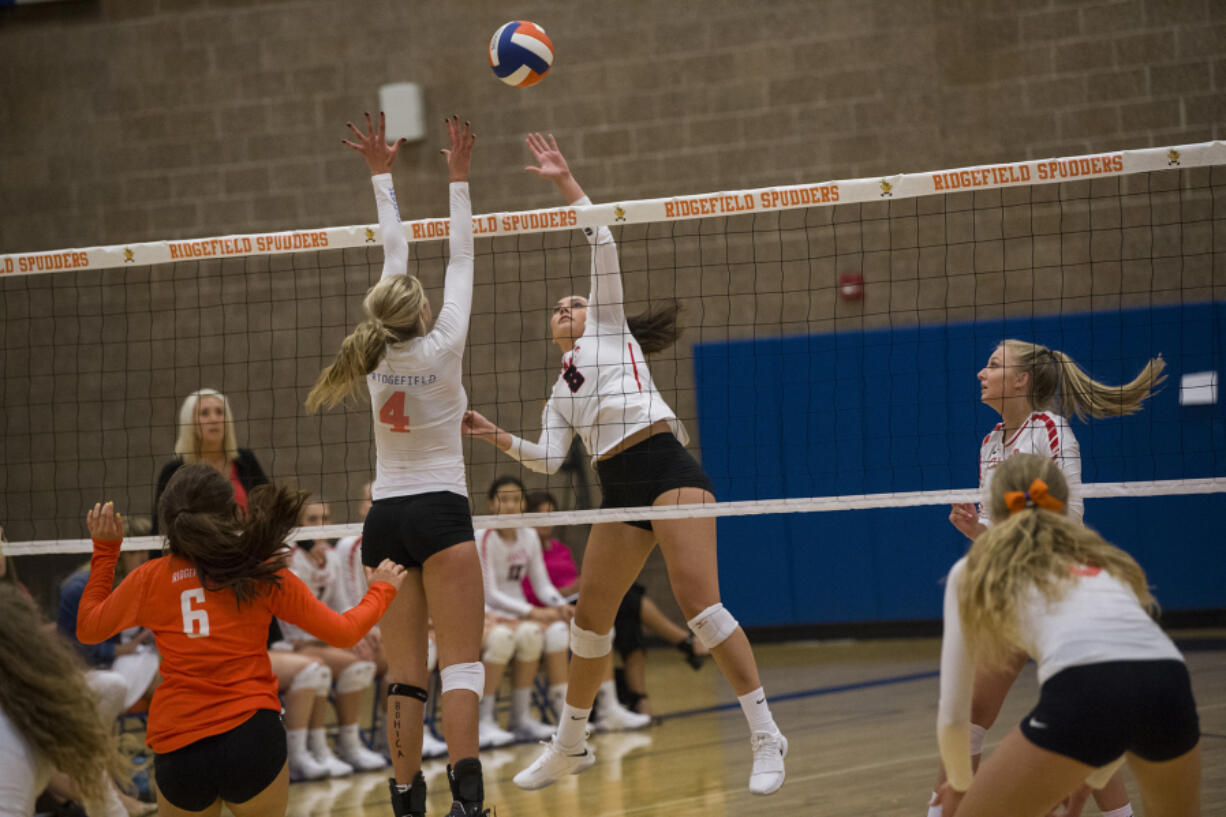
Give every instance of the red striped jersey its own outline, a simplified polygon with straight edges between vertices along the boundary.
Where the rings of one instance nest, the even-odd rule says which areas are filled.
[[[1078,521],[1082,519],[1084,503],[1081,493],[1081,463],[1079,445],[1067,420],[1051,412],[1034,412],[1008,439],[1004,439],[1003,424],[998,423],[984,439],[981,447],[979,467],[979,485],[982,499],[980,507],[980,522],[990,526],[987,493],[995,470],[1004,459],[1016,453],[1034,454],[1051,457],[1056,460],[1068,483],[1070,494],[1068,515]]]
[[[654,385],[640,346],[627,325],[617,247],[609,228],[584,229],[592,249],[591,286],[584,333],[562,360],[562,367],[543,413],[541,438],[536,444],[514,436],[508,453],[532,470],[553,474],[564,460],[574,434],[578,433],[592,457],[599,458],[632,434],[661,420],[668,421],[673,433],[683,445],[689,440],[686,431]],[[585,196],[574,204],[592,204]]]

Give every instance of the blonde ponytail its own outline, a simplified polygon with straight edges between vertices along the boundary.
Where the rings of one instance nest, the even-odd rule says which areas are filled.
[[[425,302],[424,290],[416,276],[397,275],[384,278],[368,291],[363,303],[366,318],[345,338],[334,361],[322,371],[304,402],[309,413],[331,408],[341,403],[359,390],[359,382],[376,368],[381,360],[388,344],[404,341],[424,332],[422,309]]]
[[[1110,386],[1096,381],[1067,354],[1041,345],[1017,340],[1004,340],[1001,345],[1006,349],[1010,366],[1029,373],[1028,399],[1036,410],[1052,410],[1064,416],[1075,416],[1084,421],[1087,416],[1097,418],[1129,415],[1139,411],[1143,403],[1166,378],[1162,374],[1166,362],[1160,357],[1152,358],[1132,382],[1119,386]]]
[[[1074,569],[1082,566],[1097,567],[1130,586],[1143,608],[1157,610],[1143,571],[1130,555],[1102,539],[1097,533],[1059,513],[1032,507],[1010,515],[1003,497],[1006,492],[1025,491],[1038,478],[1048,484],[1049,494],[1067,504],[1069,488],[1054,460],[1037,455],[1015,454],[1002,461],[992,481],[988,501],[994,525],[976,539],[968,556],[958,598],[961,621],[975,659],[988,667],[1004,667],[1012,655],[1028,649],[1020,630],[1018,612],[1026,594],[1036,588],[1049,602],[1059,600],[1074,577]]]

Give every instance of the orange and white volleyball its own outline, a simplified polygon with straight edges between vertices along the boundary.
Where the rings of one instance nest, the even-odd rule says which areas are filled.
[[[507,84],[518,87],[526,87],[539,82],[549,70],[554,58],[554,50],[552,42],[543,29],[534,23],[526,21],[512,21],[503,25],[494,33],[489,46],[489,63],[496,76]]]

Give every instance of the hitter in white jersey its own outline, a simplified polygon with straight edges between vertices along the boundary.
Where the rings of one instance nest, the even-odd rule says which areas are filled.
[[[1080,418],[1121,416],[1137,412],[1162,378],[1163,360],[1154,358],[1132,382],[1115,388],[1094,380],[1065,353],[1038,344],[1007,339],[994,349],[986,365],[978,374],[982,401],[1000,414],[1001,422],[986,436],[981,447],[979,469],[981,496],[985,498],[978,508],[970,503],[952,505],[949,520],[972,541],[989,527],[986,496],[996,469],[1009,457],[1020,453],[1044,455],[1057,464],[1069,488],[1068,514],[1080,523],[1083,512],[1080,448],[1066,418],[1072,414]],[[975,675],[972,715],[971,749],[977,764],[987,730],[994,723],[1005,698],[1027,660],[1020,652],[1007,664],[992,669],[980,668]],[[1115,776],[1094,797],[1106,817],[1131,817],[1132,812],[1122,780]],[[934,793],[927,817],[943,817]],[[944,769],[938,775],[938,787],[944,779]]]
[[[349,125],[357,141],[344,143],[361,153],[371,171],[385,256],[382,278],[367,294],[363,304],[366,317],[344,341],[335,362],[322,373],[306,401],[310,412],[340,403],[366,382],[372,402],[377,460],[372,506],[363,525],[362,558],[369,567],[388,557],[409,570],[401,592],[380,623],[389,666],[388,734],[395,774],[390,786],[396,817],[424,817],[427,785],[420,771],[424,704],[427,697],[427,618],[434,622],[439,658],[445,736],[451,762],[448,777],[454,802],[449,817],[475,817],[483,812],[484,793],[477,737],[477,703],[483,691],[483,672],[479,657],[484,612],[480,565],[475,548],[460,439],[460,422],[468,401],[461,384],[461,365],[471,308],[474,260],[471,206],[467,181],[474,138],[469,125],[453,117],[447,121],[450,149],[445,150],[450,177],[450,258],[445,275],[443,304],[432,326],[432,311],[419,279],[407,273],[408,250],[390,174],[400,143],[387,145],[382,114],[376,131],[367,114],[367,133]]]
[[[541,439],[535,444],[507,433],[476,412],[465,415],[465,431],[498,447],[534,470],[552,473],[561,465],[574,434],[578,434],[595,460],[605,508],[714,503],[710,480],[685,448],[686,431],[655,388],[643,354],[675,343],[677,306],[654,312],[652,326],[626,317],[617,249],[609,228],[584,229],[592,248],[592,285],[588,299],[574,294],[558,301],[551,322],[553,340],[562,352],[562,371],[544,410]],[[620,603],[658,540],[676,598],[698,639],[709,648],[738,697],[750,727],[753,764],[749,785],[751,793],[770,794],[782,786],[787,743],[771,716],[748,639],[730,612],[720,604],[714,518],[690,518],[593,524],[584,556],[579,599],[571,629],[568,689],[559,729],[536,762],[514,777],[518,786],[534,790],[591,766],[595,759],[584,735],[592,704],[611,660],[614,619]],[[567,204],[590,204],[553,139],[533,133],[526,141],[539,166],[527,169],[555,183]]]
[[[1101,787],[1127,758],[1151,815],[1170,817],[1199,815],[1200,761],[1198,716],[1187,669],[1177,648],[1147,613],[1155,607],[1143,571],[1127,553],[1113,546],[1066,514],[1071,494],[1056,461],[1046,455],[1017,454],[1001,464],[984,498],[994,527],[976,539],[969,554],[952,568],[946,586],[941,667],[941,695],[937,726],[938,742],[949,780],[940,789],[946,814],[968,817],[1008,814],[1020,817],[1043,817],[1066,797],[1085,798],[1081,786]],[[1010,666],[1019,652],[1038,662],[1039,701],[972,778],[972,683],[977,669]]]

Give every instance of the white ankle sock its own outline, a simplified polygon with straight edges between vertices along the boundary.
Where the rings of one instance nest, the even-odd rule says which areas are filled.
[[[287,752],[290,757],[300,757],[307,752],[307,730],[304,728],[286,729],[287,743]]]
[[[1125,804],[1125,805],[1113,810],[1102,812],[1102,817],[1133,817],[1133,811],[1130,803]]]
[[[361,740],[358,722],[340,726],[338,734],[338,744],[346,749],[359,747],[364,745]]]
[[[479,705],[479,712],[480,720],[487,721],[494,721],[494,712],[496,700],[494,694],[487,694],[481,698]]]
[[[530,717],[530,709],[532,692],[531,688],[517,689],[513,689],[512,698],[512,709],[510,723],[514,725],[522,722]]]
[[[779,731],[772,717],[763,688],[759,688],[744,695],[738,696],[738,700],[749,724],[750,732],[766,732],[775,733]]]
[[[326,729],[324,728],[313,728],[308,730],[308,738],[307,743],[311,753],[317,756],[325,756],[331,753],[331,749],[328,743]]]
[[[610,710],[615,708],[619,708],[616,691],[616,683],[612,680],[607,680],[602,683],[597,693],[597,700],[598,704],[602,710]]]
[[[592,708],[580,709],[564,703],[560,717],[560,723],[556,738],[557,745],[564,750],[578,750],[584,742],[587,723]]]

